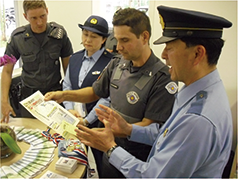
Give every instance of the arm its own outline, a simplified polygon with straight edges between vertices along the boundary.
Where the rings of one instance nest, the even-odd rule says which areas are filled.
[[[63,91],[70,90],[72,90],[72,87],[71,82],[69,76],[69,72],[68,68],[67,68],[63,83]],[[70,101],[64,101],[63,103],[66,109],[69,110],[74,109],[74,103]]]
[[[68,57],[66,57],[62,58],[62,64],[64,72],[65,75],[67,69],[70,57],[69,55]]]
[[[110,108],[106,106],[100,105],[99,106],[101,109],[98,108],[96,109],[95,110],[97,114],[99,119],[101,120],[105,119],[110,121],[113,125],[114,124],[112,128],[115,136],[120,137],[127,137],[131,135],[126,132],[126,134],[124,128],[128,126],[126,125],[133,125],[128,123],[121,117],[121,116]],[[141,126],[147,126],[153,123],[154,123],[154,121],[144,118],[141,122],[135,123],[134,124],[134,125]],[[110,115],[114,116],[113,117],[113,119],[110,119]],[[160,125],[156,123],[158,126]],[[117,122],[117,123],[115,122],[116,120]],[[121,127],[118,127],[119,126]]]
[[[140,126],[147,126],[155,122],[155,121],[150,119],[144,118],[143,117],[142,121],[135,123],[133,124]]]
[[[96,105],[94,107],[90,112],[85,118],[89,124],[91,124],[95,122],[98,118],[96,114],[96,113],[95,109],[100,107],[98,106],[100,105],[109,106],[110,104],[110,99],[108,98],[100,98]]]
[[[70,90],[72,90],[72,87],[71,82],[69,76],[69,71],[68,69],[70,68],[67,68],[63,83],[63,91]],[[79,115],[78,111],[74,110],[74,102],[70,101],[64,101],[63,103],[65,107],[65,109],[66,109],[75,116],[78,117],[80,117],[80,113]]]
[[[137,159],[123,149],[119,147],[112,152],[109,162],[122,172],[126,177],[131,178],[165,178],[167,177],[172,178],[176,177],[177,178],[189,178],[195,176],[194,173],[198,172],[201,166],[206,164],[209,160],[213,162],[216,157],[211,157],[210,154],[213,145],[216,140],[215,133],[214,129],[210,122],[206,119],[202,119],[198,117],[194,120],[194,116],[192,117],[181,120],[179,124],[174,125],[174,128],[169,130],[164,138],[163,132],[158,138],[152,149],[153,153],[145,163]],[[215,150],[220,147],[214,146]]]
[[[206,162],[213,162],[217,155],[211,157],[211,150],[220,150],[221,148],[217,146],[218,141],[216,137],[216,133],[213,125],[207,119],[197,116],[192,115],[189,117],[184,117],[175,124],[170,126],[168,131],[165,136],[164,133],[157,134],[157,139],[153,146],[152,151],[153,151],[146,162],[137,159],[121,147],[116,148],[112,153],[108,161],[124,174],[125,177],[130,178],[164,178],[168,177],[170,178],[175,177],[177,178],[184,177],[188,178],[193,176],[199,170],[202,165],[206,166]],[[93,129],[89,129],[83,125],[78,125],[79,129],[76,129],[77,136],[84,144],[98,149],[106,153],[112,146],[116,145],[112,131],[113,124],[120,125],[117,120],[112,123],[109,121],[113,119],[112,114],[109,120],[102,120],[105,126],[105,129],[98,131]],[[125,127],[126,135],[137,134],[139,130],[145,128],[138,126],[131,128],[133,125],[127,124],[129,128]],[[212,151],[214,152],[219,154],[219,152]]]
[[[87,103],[92,102],[99,99],[100,97],[96,95],[92,87],[88,87],[77,90],[61,91],[52,92],[49,92],[45,94],[45,101],[54,100],[59,103],[63,102],[64,101],[72,101],[76,102]]]
[[[9,120],[9,114],[12,113],[15,117],[15,113],[12,107],[10,106],[8,96],[9,98],[9,91],[11,83],[12,78],[12,75],[14,64],[8,64],[6,65],[5,65],[2,71],[1,82],[1,109],[3,117],[2,116],[1,122],[3,122],[5,121],[7,124]]]

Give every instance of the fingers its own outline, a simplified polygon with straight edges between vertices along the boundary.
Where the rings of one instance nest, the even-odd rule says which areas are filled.
[[[12,108],[11,113],[15,118],[16,114]]]
[[[79,140],[86,145],[89,146],[93,147],[92,141],[91,140],[94,135],[93,131],[86,127],[82,125],[78,125],[76,126],[80,129],[75,129],[76,135]]]
[[[3,116],[1,120],[1,123],[5,122],[6,123],[10,122],[9,121],[9,116],[10,112],[6,112],[8,113],[3,114]],[[13,110],[11,111],[15,112]],[[16,113],[14,113],[14,114],[15,114]]]
[[[1,118],[1,123],[5,123],[3,122],[8,123],[9,121],[9,115],[5,116],[3,116],[2,120]]]
[[[87,132],[87,133],[90,133],[92,131],[89,128],[80,124],[80,125],[77,125],[77,126],[79,129],[75,129],[77,132],[82,133],[82,132]],[[82,129],[80,130],[80,129]]]
[[[5,116],[3,116],[2,120],[1,118],[1,122],[2,124],[5,120]]]
[[[102,109],[96,108],[95,110],[98,117],[102,122],[103,117],[104,118],[107,119],[109,117],[110,113],[112,110],[112,109],[106,106],[100,104],[99,107]]]
[[[95,111],[99,119],[101,120],[105,118],[108,118],[109,116],[106,112],[100,109],[96,108]]]
[[[46,93],[44,97],[45,97],[44,100],[46,101],[50,101],[48,100],[52,99],[52,92],[47,92],[49,93]]]
[[[111,125],[108,121],[104,119],[102,122],[104,123],[105,127],[106,128],[104,129],[111,130]]]
[[[99,107],[108,113],[110,113],[111,109],[111,108],[108,107],[101,104],[99,104]]]

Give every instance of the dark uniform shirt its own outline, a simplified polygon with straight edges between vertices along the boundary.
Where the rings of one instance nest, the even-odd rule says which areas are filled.
[[[30,27],[30,24],[25,26],[20,27],[13,31],[11,38],[7,45],[6,49],[5,54],[15,56],[17,60],[21,57],[23,62],[22,71],[22,81],[25,86],[32,89],[40,90],[46,92],[54,89],[55,86],[58,87],[61,85],[59,83],[61,79],[60,66],[59,56],[62,58],[70,56],[73,52],[71,43],[64,28],[60,25],[53,22],[47,24],[46,34],[41,44],[34,35]]]
[[[176,91],[176,83],[172,82],[168,71],[168,67],[155,56],[152,51],[152,53],[148,60],[142,67],[138,68],[132,66],[132,62],[124,59],[121,57],[116,57],[110,62],[108,66],[97,81],[93,84],[93,88],[95,92],[98,96],[106,98],[110,95],[112,108],[121,114],[128,122],[133,123],[142,121],[143,118],[147,118],[153,120],[157,122],[164,123],[168,118],[170,116],[174,101],[174,95]]]
[[[171,113],[174,101],[174,95],[177,90],[177,84],[170,79],[170,75],[168,71],[168,67],[155,56],[152,51],[151,55],[145,64],[141,67],[133,67],[131,61],[123,59],[124,58],[116,55],[95,83],[93,83],[93,89],[98,96],[105,98],[110,96],[111,100],[111,107],[116,111],[129,123],[134,123],[139,122],[146,118],[150,119],[156,122],[163,123],[167,120]],[[126,138],[116,138],[116,143],[120,146],[139,159],[145,161],[152,147],[150,146],[130,141]],[[110,164],[104,155],[103,162],[103,177],[110,177],[115,178],[120,177]]]

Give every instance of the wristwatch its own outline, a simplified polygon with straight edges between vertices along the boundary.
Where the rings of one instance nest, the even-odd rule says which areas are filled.
[[[111,147],[106,153],[108,160],[110,158],[111,154],[118,146],[119,145],[114,145],[116,146]]]

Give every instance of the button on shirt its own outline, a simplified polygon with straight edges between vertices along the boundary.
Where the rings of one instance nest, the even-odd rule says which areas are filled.
[[[130,138],[133,141],[145,143],[153,146],[146,162],[143,162],[137,159],[120,147],[116,148],[111,155],[109,162],[122,172],[127,178],[162,178],[171,177],[181,178],[221,178],[223,170],[228,160],[231,148],[232,140],[232,119],[229,104],[225,90],[217,70],[215,70],[206,76],[190,85],[181,89],[177,95],[173,111],[170,117],[160,130],[159,125],[154,123],[148,126],[144,127],[133,125],[133,129]],[[206,95],[197,95],[204,91]]]
[[[87,56],[87,52],[85,49],[85,53],[84,55],[82,64],[79,75],[79,79],[78,84],[80,88],[83,82],[88,73],[98,60],[104,51],[106,49],[102,48],[96,52],[90,57]],[[99,104],[106,105],[107,107],[109,100],[110,99],[104,98],[100,98],[96,105],[94,107],[85,119],[91,124],[97,120],[96,113],[94,109],[97,108],[99,108]],[[67,68],[66,74],[64,80],[63,86],[63,90],[72,90],[72,87],[69,74],[69,68]],[[67,110],[74,109],[74,102],[66,101],[63,104]]]

